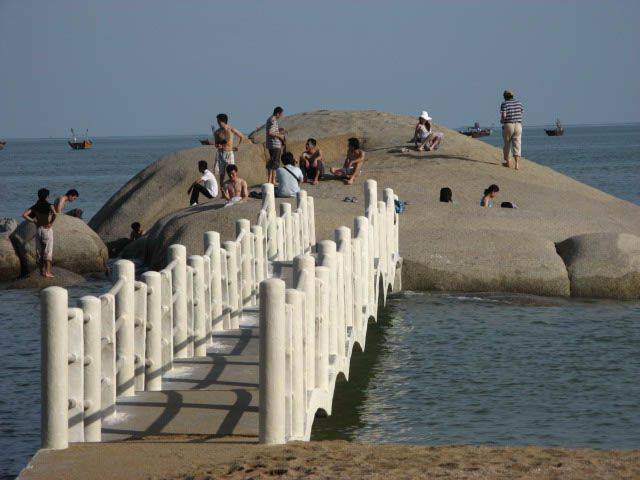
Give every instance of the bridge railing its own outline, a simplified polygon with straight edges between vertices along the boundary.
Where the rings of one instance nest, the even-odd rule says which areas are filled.
[[[245,219],[236,220],[236,239],[221,243],[219,232],[211,231],[204,233],[204,255],[187,255],[186,246],[176,244],[169,246],[166,266],[158,272],[146,271],[137,282],[134,262],[119,259],[112,268],[113,287],[101,296],[83,296],[75,307],[70,307],[67,289],[51,286],[41,292],[42,378],[41,438],[43,448],[62,449],[70,442],[101,441],[102,418],[115,412],[117,398],[131,396],[142,390],[157,391],[162,389],[162,376],[172,368],[174,359],[204,356],[214,332],[238,328],[244,309],[257,304],[259,284],[270,275],[270,260],[286,260],[311,251],[315,238],[313,199],[303,191],[298,194],[295,211],[288,204],[280,206],[280,215],[276,215],[273,185],[266,183],[263,187],[263,203],[256,226]]]
[[[391,189],[384,190],[384,201],[377,201],[377,183],[369,179],[365,184],[365,216],[355,217],[353,232],[346,226],[335,229],[334,240],[322,240],[316,246],[316,258],[309,254],[297,255],[293,261],[294,288],[287,288],[283,280],[275,278],[265,279],[260,285],[260,376],[259,429],[260,443],[278,444],[293,440],[309,440],[316,411],[321,409],[331,415],[333,394],[337,377],[341,373],[348,379],[350,359],[355,342],[364,349],[369,318],[377,319],[377,306],[386,302],[387,291],[398,287],[396,269],[400,262],[398,246],[398,216],[395,209],[396,197]]]

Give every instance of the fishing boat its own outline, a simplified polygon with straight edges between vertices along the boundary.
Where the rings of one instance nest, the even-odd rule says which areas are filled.
[[[458,132],[462,134],[474,138],[489,136],[491,135],[491,128],[481,128],[478,122],[475,122],[473,127],[469,127],[466,129]]]
[[[555,126],[556,125],[554,129],[545,129],[546,134],[549,136],[562,136],[564,133],[564,129],[559,119],[558,120],[557,118]]]
[[[6,144],[8,142],[4,141],[0,141],[0,150],[2,150]]]
[[[72,149],[77,150],[88,149],[92,147],[92,141],[88,139],[88,130],[85,131],[84,139],[80,140],[78,139],[73,128],[71,129],[72,137],[68,142],[69,145]]]

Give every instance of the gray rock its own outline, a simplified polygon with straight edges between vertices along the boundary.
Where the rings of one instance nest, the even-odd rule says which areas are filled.
[[[57,286],[66,287],[78,285],[85,283],[85,278],[78,274],[59,267],[53,267],[54,278],[47,278],[42,276],[36,271],[31,272],[28,276],[19,279],[9,284],[6,288],[11,289],[40,289],[52,286]]]
[[[142,237],[128,242],[121,252],[121,257],[125,259],[135,259],[137,258],[144,259],[146,254],[147,236]]]
[[[7,217],[2,217],[4,218],[0,218],[0,236],[8,236],[17,228],[18,224],[17,219]]]
[[[81,220],[67,215],[58,215],[53,225],[54,236],[53,259],[54,265],[77,273],[83,273],[101,271],[105,270],[108,257],[107,248],[98,235]],[[13,243],[20,258],[24,272],[31,272],[37,268],[34,237],[36,230],[35,224],[25,221],[21,223],[11,236]]]
[[[21,270],[20,260],[14,249],[11,241],[8,236],[0,235],[0,281],[12,280],[19,277]]]
[[[622,233],[591,233],[572,237],[558,244],[557,251],[566,264],[571,284],[571,291],[573,296],[623,299],[640,299],[640,238],[634,235]]]

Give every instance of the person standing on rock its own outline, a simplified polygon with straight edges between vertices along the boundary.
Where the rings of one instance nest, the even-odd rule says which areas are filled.
[[[510,90],[505,90],[503,94],[504,101],[500,105],[500,119],[502,126],[502,130],[504,146],[503,147],[504,166],[510,168],[511,166],[510,155],[512,151],[516,170],[519,170],[519,161],[521,153],[522,122],[524,109],[522,104],[518,101],[514,99],[514,95]]]
[[[63,213],[63,211],[67,203],[71,203],[75,201],[79,196],[79,192],[75,189],[70,189],[63,195],[57,198],[54,203],[54,208],[57,214]]]
[[[220,179],[220,185],[224,184],[226,169],[227,165],[235,164],[234,151],[237,151],[237,147],[234,148],[234,137],[238,137],[238,147],[246,137],[242,133],[232,126],[228,124],[228,115],[220,112],[216,117],[219,128],[214,131],[214,137],[215,145],[218,151],[216,160]]]
[[[199,171],[202,175],[199,180],[196,180],[189,188],[187,192],[190,196],[189,205],[194,206],[198,204],[199,193],[210,199],[218,196],[218,185],[215,176],[208,168],[207,162],[202,160],[198,162],[198,167]]]
[[[52,204],[49,203],[48,198],[50,193],[48,189],[43,188],[38,191],[38,198],[37,202],[23,213],[22,217],[27,221],[35,224],[37,228],[36,232],[35,241],[36,250],[38,265],[42,276],[48,278],[54,277],[52,270],[53,234],[52,226],[57,214]]]
[[[266,147],[269,153],[269,159],[267,163],[267,181],[275,185],[276,171],[280,166],[282,151],[285,139],[285,135],[281,132],[278,121],[283,115],[283,108],[279,106],[274,108],[273,113],[267,120],[265,128],[266,136]]]

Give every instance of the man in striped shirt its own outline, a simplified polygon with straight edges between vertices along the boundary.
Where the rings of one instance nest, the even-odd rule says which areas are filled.
[[[269,159],[267,163],[267,181],[275,185],[276,171],[280,166],[280,162],[285,138],[283,133],[281,133],[278,123],[278,121],[283,115],[283,108],[279,106],[274,108],[273,114],[268,118],[265,126],[266,138],[266,147],[269,153]]]
[[[504,144],[503,148],[504,166],[511,168],[510,154],[512,150],[516,170],[519,170],[519,161],[521,153],[522,122],[524,109],[521,103],[514,99],[514,95],[511,91],[505,90],[503,96],[505,101],[501,103],[500,110],[503,138]]]

